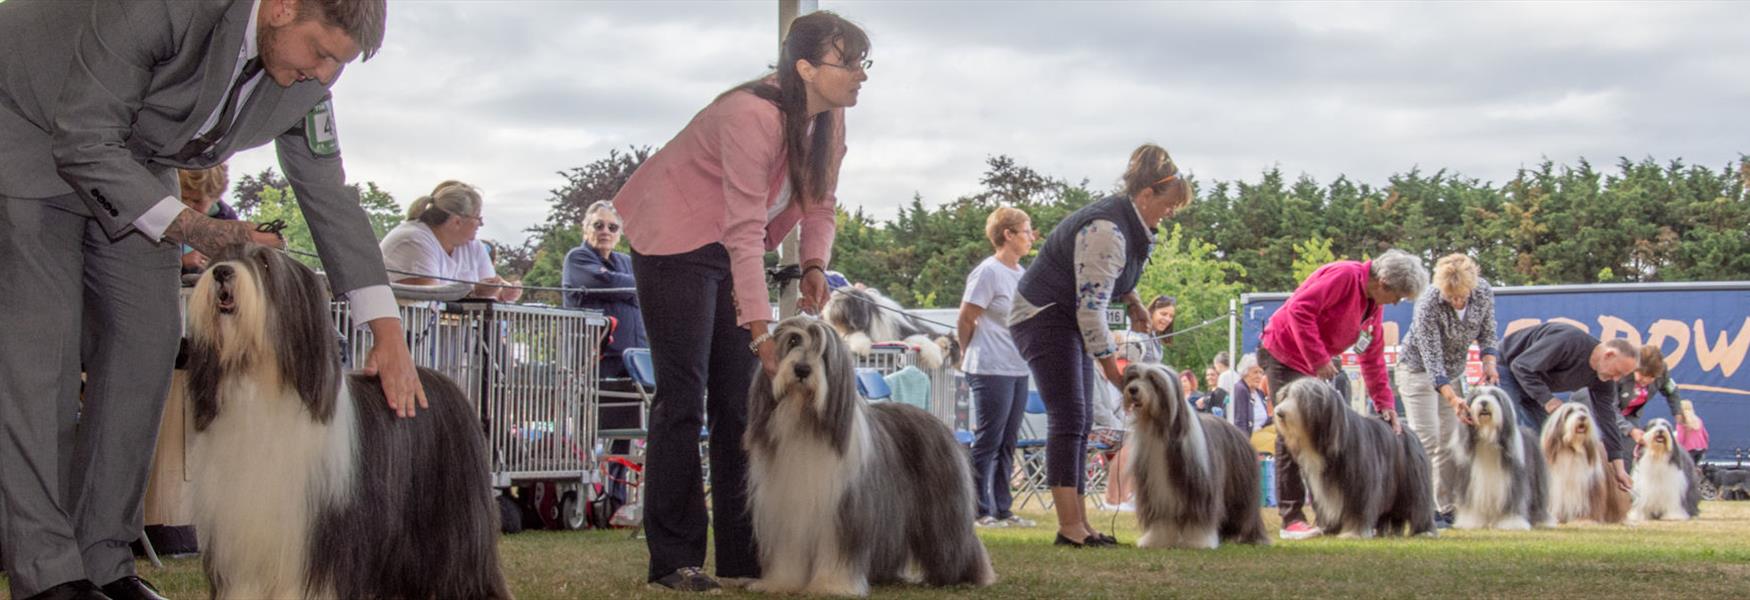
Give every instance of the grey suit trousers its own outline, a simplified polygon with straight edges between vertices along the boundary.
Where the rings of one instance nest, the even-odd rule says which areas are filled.
[[[10,291],[0,294],[0,546],[13,597],[24,597],[68,581],[88,578],[99,586],[134,573],[130,543],[142,534],[143,498],[180,332],[177,304],[178,246],[153,242],[135,232],[112,242],[76,195],[44,199],[0,198],[0,279]],[[81,403],[81,370],[87,374]]]

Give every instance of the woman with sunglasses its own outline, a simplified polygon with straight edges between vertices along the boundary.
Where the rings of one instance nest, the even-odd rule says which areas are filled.
[[[1191,200],[1191,187],[1166,151],[1157,145],[1145,144],[1134,151],[1122,180],[1123,192],[1082,207],[1059,222],[1019,284],[1010,321],[1012,335],[1034,378],[1046,408],[1048,425],[1046,478],[1058,517],[1057,545],[1075,547],[1116,545],[1116,540],[1095,530],[1085,515],[1086,442],[1091,426],[1091,401],[1097,376],[1122,389],[1122,376],[1117,363],[1117,345],[1107,326],[1106,310],[1114,300],[1127,303],[1133,326],[1139,333],[1150,330],[1150,320],[1134,290],[1153,246],[1155,228]]]
[[[845,109],[856,104],[861,85],[867,78],[869,40],[860,27],[824,10],[795,18],[782,46],[776,72],[730,89],[699,113],[674,139],[643,163],[613,199],[623,219],[658,385],[652,404],[647,451],[645,525],[650,556],[648,579],[652,587],[705,593],[761,575],[746,503],[746,398],[757,365],[768,377],[776,373],[778,354],[768,328],[773,318],[762,259],[800,222],[801,309],[815,313],[827,300],[826,270],[834,234],[835,186],[845,150]],[[708,420],[713,521],[708,520],[699,453],[700,429]],[[714,531],[716,579],[704,572],[708,522]]]
[[[419,198],[408,209],[407,220],[390,231],[379,243],[392,282],[412,285],[440,285],[456,280],[478,283],[468,296],[515,303],[523,291],[514,282],[499,278],[488,248],[476,238],[484,221],[482,195],[478,189],[466,183],[451,180],[438,184],[430,195]]]
[[[583,243],[567,253],[562,273],[563,307],[599,310],[617,322],[609,343],[602,351],[599,375],[606,378],[621,378],[628,375],[621,358],[625,349],[648,347],[644,324],[639,308],[631,256],[614,250],[621,239],[621,221],[610,200],[596,201],[585,210],[582,227]]]

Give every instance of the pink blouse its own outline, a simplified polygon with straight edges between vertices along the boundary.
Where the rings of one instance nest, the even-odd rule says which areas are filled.
[[[843,126],[835,130],[835,150],[828,172],[828,186],[824,197],[805,203],[794,195],[783,209],[768,220],[770,209],[776,205],[788,174],[782,135],[782,116],[776,105],[744,90],[726,95],[700,111],[678,135],[651,157],[633,175],[612,201],[624,222],[626,239],[637,253],[655,256],[683,254],[720,241],[728,251],[738,324],[773,320],[763,264],[763,252],[776,249],[786,234],[800,221],[802,263],[828,264],[835,233],[834,210],[837,173],[845,153]],[[838,123],[843,124],[843,109],[836,111]]]

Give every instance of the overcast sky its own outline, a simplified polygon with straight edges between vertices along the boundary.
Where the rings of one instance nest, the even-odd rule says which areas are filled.
[[[1380,186],[1391,173],[1443,167],[1495,183],[1538,161],[1614,163],[1617,157],[1683,159],[1718,169],[1750,149],[1750,3],[1357,3],[823,2],[819,4],[863,25],[873,40],[874,69],[849,117],[849,149],[839,190],[840,203],[889,218],[917,192],[930,205],[975,191],[986,157],[1005,153],[1049,175],[1108,188],[1122,172],[1129,151],[1144,140],[1163,144],[1184,167],[1205,180],[1253,179],[1273,165],[1326,182],[1340,174]],[[776,1],[681,3],[647,2],[397,0],[391,3],[387,42],[376,59],[352,66],[335,86],[337,122],[350,180],[376,180],[405,205],[445,178],[474,182],[487,193],[485,238],[516,243],[547,213],[549,192],[564,182],[555,172],[605,157],[609,149],[664,144],[719,92],[762,73],[776,56]],[[233,178],[276,164],[270,147],[239,154],[232,162]]]

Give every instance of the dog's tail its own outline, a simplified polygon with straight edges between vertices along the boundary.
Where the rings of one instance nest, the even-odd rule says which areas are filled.
[[[1260,483],[1261,474],[1256,453],[1247,436],[1235,426],[1218,417],[1202,414],[1201,418],[1213,463],[1237,470],[1218,479],[1213,485],[1225,485],[1222,510],[1226,511],[1220,526],[1220,535],[1223,540],[1256,545],[1266,545],[1270,542],[1261,518],[1262,494]]]
[[[871,417],[887,422],[885,428],[896,437],[895,443],[905,447],[898,456],[908,463],[905,467],[917,492],[934,494],[936,498],[914,513],[914,520],[906,525],[911,528],[908,543],[912,555],[922,569],[925,582],[934,586],[972,584],[981,586],[995,583],[996,577],[987,553],[973,528],[976,508],[970,465],[962,448],[947,427],[927,412],[908,405],[886,404],[873,407]]]
[[[1404,465],[1400,472],[1405,473],[1405,480],[1400,482],[1400,496],[1407,505],[1402,507],[1405,511],[1410,536],[1436,533],[1434,514],[1436,509],[1433,494],[1431,463],[1420,442],[1411,431],[1407,430],[1396,436],[1396,440],[1401,449]]]
[[[1549,470],[1536,436],[1528,429],[1521,429],[1523,453],[1523,468],[1527,474],[1528,497],[1527,518],[1534,527],[1544,527],[1551,526],[1555,523],[1549,504]]]

